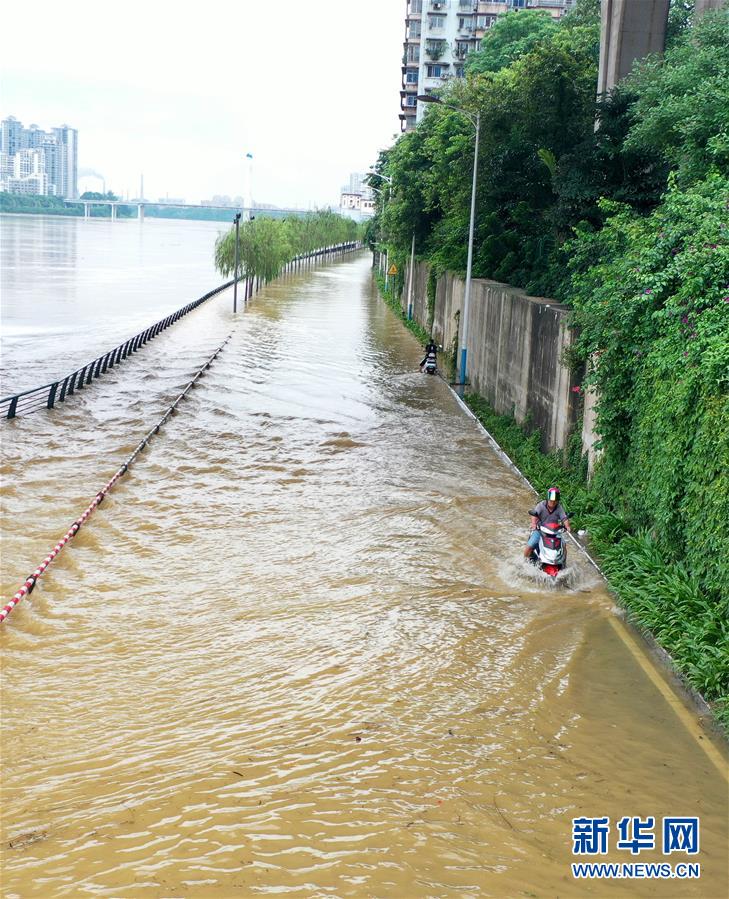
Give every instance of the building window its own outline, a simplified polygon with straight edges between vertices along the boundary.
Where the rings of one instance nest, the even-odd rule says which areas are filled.
[[[407,71],[405,80],[407,84],[417,84],[418,80],[418,71]]]
[[[442,15],[430,15],[428,21],[429,26],[430,30],[441,30],[445,27],[446,21],[446,16]]]
[[[464,76],[464,66],[462,65],[456,65],[454,68],[454,73],[456,78],[463,78]]]
[[[417,103],[416,97],[414,95],[410,95],[406,97],[406,106],[411,107],[415,107]]]
[[[431,64],[426,66],[426,76],[430,78],[441,78],[446,76],[448,72],[448,67],[443,65],[435,65]]]
[[[408,39],[419,39],[421,35],[421,25],[420,21],[414,21],[409,24],[408,31]]]
[[[409,12],[412,14],[420,14],[422,11],[422,0],[410,0],[409,7]]]

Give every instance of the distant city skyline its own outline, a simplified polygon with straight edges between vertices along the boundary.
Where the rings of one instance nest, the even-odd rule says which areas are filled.
[[[97,173],[96,190],[102,185],[120,195],[137,196],[143,174],[146,196],[156,199],[167,195],[197,202],[217,195],[246,196],[246,153],[252,153],[251,193],[254,201],[283,206],[338,206],[340,187],[351,171],[368,169],[399,131],[398,111],[393,102],[393,83],[400,79],[403,3],[387,0],[314,0],[306,6],[298,0],[282,0],[273,6],[257,0],[235,5],[213,0],[201,11],[188,12],[169,0],[128,0],[109,28],[100,27],[99,6],[89,0],[76,0],[72,10],[47,0],[37,0],[32,12],[44,25],[33,34],[32,53],[23,41],[6,41],[0,62],[3,86],[0,119],[12,114],[24,122],[71,122],[80,134],[78,168]],[[25,34],[28,13],[12,3],[2,16],[6,34]]]
[[[28,128],[16,117],[11,115],[0,122],[0,190],[21,194],[54,196],[72,199],[78,196],[77,180],[78,166],[78,130],[65,124],[53,127],[49,131],[45,131],[33,122]]]

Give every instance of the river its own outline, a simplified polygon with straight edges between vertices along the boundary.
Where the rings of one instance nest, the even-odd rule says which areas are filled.
[[[229,290],[189,315],[104,378],[56,409],[3,424],[3,595],[9,597],[79,515],[210,353],[230,334],[232,338],[211,368],[87,524],[2,627],[2,896],[241,897],[265,895],[395,897],[719,897],[727,894],[727,759],[623,625],[596,572],[574,552],[575,585],[551,592],[529,579],[519,561],[532,495],[463,412],[443,381],[417,373],[421,349],[373,290],[367,253],[270,284],[235,318]],[[62,221],[88,249],[67,262],[68,294],[102,294],[119,270],[116,242],[137,240],[139,269],[126,275],[144,288],[144,319],[133,289],[106,301],[121,339],[219,283],[207,256],[219,226],[164,222],[87,223]],[[36,306],[36,331],[16,331],[7,353],[19,370],[27,358],[62,374],[81,348],[92,356],[117,342],[103,308],[25,294],[17,272],[8,295],[11,309]],[[582,861],[701,863],[699,880],[574,880],[569,864]],[[661,853],[662,817],[699,817],[700,853]],[[573,855],[572,818],[609,818],[609,850],[606,856]],[[654,817],[655,849],[617,849],[618,823],[625,816]],[[39,248],[32,284],[44,283],[54,266]],[[180,242],[163,252],[144,248],[163,231]],[[92,257],[99,283],[85,269]]]

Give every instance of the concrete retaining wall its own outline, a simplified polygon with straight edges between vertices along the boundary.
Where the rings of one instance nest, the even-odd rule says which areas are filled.
[[[572,334],[566,323],[567,308],[546,298],[530,297],[520,290],[495,281],[475,279],[472,283],[468,328],[468,378],[471,390],[483,396],[498,413],[511,415],[521,424],[527,421],[542,432],[542,450],[564,449],[576,424],[579,411],[579,396],[571,390],[578,382],[561,361],[562,354],[572,341]],[[432,332],[438,343],[451,353],[457,338],[465,285],[463,280],[449,272],[438,278]],[[416,261],[413,280],[413,318],[426,328],[429,324],[427,293],[429,266]],[[595,437],[589,432],[582,435],[586,450]],[[402,298],[403,309],[407,311],[407,273]]]

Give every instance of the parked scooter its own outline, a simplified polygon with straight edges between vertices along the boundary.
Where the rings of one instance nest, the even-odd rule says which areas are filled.
[[[555,577],[566,568],[566,556],[565,527],[555,523],[546,523],[539,526],[539,543],[529,560],[533,564],[548,575]]]

